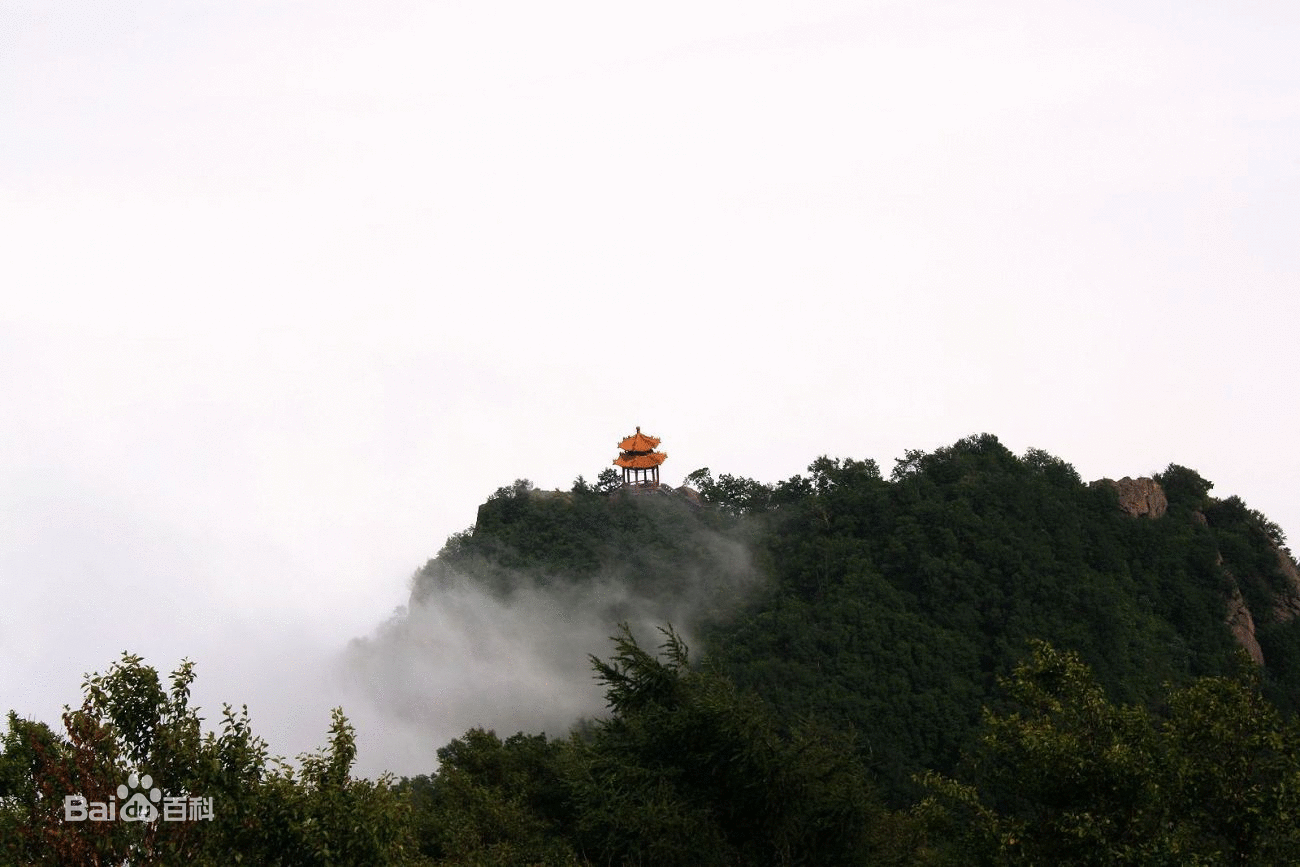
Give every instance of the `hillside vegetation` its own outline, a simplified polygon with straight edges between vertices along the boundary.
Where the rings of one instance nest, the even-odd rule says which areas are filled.
[[[909,452],[885,479],[874,462],[820,458],[804,474],[771,485],[702,470],[688,477],[708,503],[700,509],[684,496],[610,497],[579,484],[570,493],[536,492],[524,481],[499,491],[482,507],[474,530],[456,537],[416,577],[415,595],[433,593],[448,574],[466,575],[508,594],[512,582],[585,581],[614,573],[651,597],[672,598],[691,590],[714,603],[677,626],[702,633],[703,661],[743,689],[759,694],[784,719],[812,718],[857,732],[862,760],[879,776],[892,801],[912,797],[912,776],[924,769],[952,770],[979,722],[982,708],[998,704],[998,676],[1008,674],[1036,639],[1079,654],[1115,701],[1150,705],[1169,686],[1235,671],[1242,648],[1228,627],[1229,603],[1238,593],[1250,611],[1263,656],[1262,688],[1288,714],[1300,695],[1300,626],[1291,607],[1300,595],[1279,528],[1236,498],[1213,499],[1210,483],[1189,469],[1172,465],[1156,477],[1169,504],[1162,517],[1131,517],[1111,484],[1085,484],[1069,464],[1038,450],[1017,457],[987,433],[931,453]],[[718,537],[744,544],[768,583],[738,604],[733,565],[717,562],[728,551],[700,540]],[[693,591],[700,576],[720,576],[712,594]]]
[[[67,718],[68,735],[12,717],[0,759],[0,836],[13,863],[71,863],[47,852],[104,852],[104,863],[217,863],[227,842],[245,846],[251,863],[488,865],[1181,864],[1289,863],[1300,850],[1300,727],[1300,579],[1279,527],[1235,497],[1212,498],[1212,483],[1174,464],[1139,486],[1146,505],[1134,508],[1130,486],[1084,482],[1068,463],[1038,450],[1017,457],[988,434],[929,453],[909,452],[885,478],[872,460],[818,458],[804,474],[772,484],[698,469],[681,489],[636,497],[579,479],[569,492],[542,492],[523,479],[497,491],[480,509],[474,527],[453,537],[414,577],[412,605],[469,583],[502,600],[552,589],[568,599],[587,587],[603,600],[614,646],[591,649],[593,670],[607,692],[608,716],[582,722],[566,737],[472,729],[439,750],[440,767],[414,779],[351,780],[352,731],[340,713],[333,722],[330,748],[310,758],[299,777],[272,761],[239,718],[229,714],[223,735],[201,739],[185,704],[190,670],[177,673],[170,697],[140,660],[130,657],[91,684],[83,709]],[[166,768],[169,779],[191,779],[242,805],[239,815],[169,836],[128,828],[83,841],[88,828],[57,823],[51,796],[73,784],[104,787],[128,769]],[[661,618],[660,634],[617,625],[630,614]],[[348,824],[350,816],[373,816],[374,828]],[[596,594],[615,581],[627,594]]]

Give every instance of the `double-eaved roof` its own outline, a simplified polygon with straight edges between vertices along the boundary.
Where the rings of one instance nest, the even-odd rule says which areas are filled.
[[[625,438],[618,444],[622,454],[612,462],[617,466],[634,469],[647,469],[660,465],[667,457],[666,453],[657,452],[653,450],[661,443],[659,438],[642,434],[639,425],[634,435]]]

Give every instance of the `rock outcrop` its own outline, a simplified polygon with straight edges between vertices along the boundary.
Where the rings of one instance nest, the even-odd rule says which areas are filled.
[[[1257,640],[1254,619],[1241,594],[1234,580],[1227,608],[1226,621],[1235,639],[1257,665],[1264,665],[1264,658],[1262,649]]]
[[[1233,576],[1225,570],[1225,575],[1231,582],[1231,592],[1226,601],[1225,621],[1235,639],[1257,665],[1264,665],[1264,655],[1256,634],[1256,625],[1288,621],[1300,617],[1300,570],[1287,551],[1275,548],[1280,569],[1286,579],[1286,589],[1274,593],[1270,604],[1265,611],[1252,612],[1241,593],[1237,577]],[[1135,478],[1125,477],[1119,480],[1102,479],[1092,483],[1095,485],[1108,484],[1116,490],[1120,507],[1131,517],[1161,518],[1168,511],[1168,501],[1160,484],[1150,477]],[[1202,526],[1209,526],[1205,512],[1193,511],[1193,521]],[[1216,560],[1221,569],[1225,563],[1222,554],[1218,554]]]
[[[1278,548],[1277,553],[1280,568],[1287,581],[1287,588],[1277,596],[1272,614],[1274,619],[1280,622],[1286,622],[1294,619],[1300,615],[1300,573],[1295,562],[1287,551]]]
[[[1286,587],[1272,594],[1271,604],[1260,614],[1259,622],[1266,624],[1293,620],[1300,615],[1300,571],[1287,551],[1275,547],[1280,569],[1286,580]],[[1245,602],[1235,576],[1225,570],[1225,574],[1232,580],[1232,592],[1228,599],[1225,621],[1238,643],[1256,663],[1261,665],[1265,662],[1262,650],[1256,636],[1256,618]],[[1218,558],[1218,565],[1224,565],[1221,553]]]
[[[1153,478],[1143,477],[1135,479],[1126,476],[1118,481],[1105,478],[1094,484],[1105,483],[1114,487],[1117,491],[1121,507],[1129,516],[1159,518],[1167,512],[1168,502],[1162,487]]]

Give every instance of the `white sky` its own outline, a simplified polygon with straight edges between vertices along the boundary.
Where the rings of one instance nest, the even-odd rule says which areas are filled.
[[[988,430],[1017,452],[1036,445],[1073,463],[1085,478],[1146,474],[1182,462],[1269,515],[1300,541],[1300,472],[1293,344],[1300,315],[1300,6],[1292,2],[663,2],[658,4],[241,0],[108,2],[0,0],[0,707],[53,722],[62,703],[79,703],[81,677],[131,648],[162,669],[194,657],[201,704],[250,703],[255,727],[286,754],[324,743],[329,706],[349,701],[325,674],[328,658],[405,602],[408,578],[494,489],[520,476],[550,488],[598,474],[636,424],[662,437],[669,483],[701,465],[775,482],[823,455],[892,459]]]

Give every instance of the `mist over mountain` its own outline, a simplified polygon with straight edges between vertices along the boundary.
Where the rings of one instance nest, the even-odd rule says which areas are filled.
[[[537,491],[526,480],[498,490],[480,509],[475,527],[448,540],[442,551],[413,576],[409,603],[371,636],[352,641],[342,663],[343,674],[369,703],[357,718],[376,723],[362,728],[362,769],[418,773],[436,764],[435,749],[473,726],[561,734],[579,720],[604,714],[604,693],[593,678],[589,656],[606,647],[618,623],[628,623],[637,635],[654,636],[656,626],[671,623],[692,643],[701,629],[733,614],[765,581],[750,555],[749,527],[713,520],[687,499],[665,494],[651,498],[612,497],[581,486],[571,492]]]
[[[931,453],[909,452],[886,478],[871,460],[818,458],[805,474],[771,484],[702,469],[687,477],[692,486],[645,496],[598,491],[579,480],[571,491],[539,491],[521,479],[485,501],[472,528],[451,539],[413,578],[410,605],[373,635],[353,643],[344,665],[372,702],[380,766],[407,770],[429,764],[437,746],[469,727],[561,734],[578,719],[601,716],[606,704],[588,664],[621,621],[644,639],[653,639],[655,625],[672,624],[706,665],[760,696],[784,719],[811,717],[858,731],[860,753],[894,799],[910,797],[912,775],[927,768],[953,770],[979,724],[981,708],[997,703],[997,678],[1008,673],[1037,638],[1080,653],[1109,691],[1123,701],[1152,702],[1165,686],[1233,670],[1243,652],[1254,658],[1270,699],[1291,712],[1300,679],[1300,583],[1278,527],[1236,497],[1211,498],[1212,483],[1176,463],[1148,479],[1085,483],[1067,462],[1036,449],[1017,457],[986,433]]]
[[[772,484],[700,467],[675,489],[642,474],[625,485],[611,472],[563,491],[540,491],[524,479],[500,488],[412,579],[408,604],[368,636],[352,641],[335,668],[362,704],[333,712],[328,745],[289,767],[268,756],[245,711],[224,710],[220,731],[204,734],[188,689],[195,669],[183,662],[166,690],[157,672],[130,655],[87,682],[85,703],[65,718],[66,735],[11,713],[0,747],[0,863],[53,863],[45,853],[113,852],[117,862],[215,864],[240,850],[258,864],[730,865],[1291,863],[1300,847],[1300,713],[1300,572],[1278,525],[1234,495],[1219,497],[1195,470],[1173,463],[1147,477],[1085,482],[1069,463],[1036,448],[1017,456],[987,433],[930,452],[908,451],[886,477],[872,459],[818,457],[799,475]],[[170,825],[158,833],[60,819],[58,795],[72,790],[103,813],[125,774],[148,774],[178,791],[218,792],[223,812],[198,829]]]
[[[466,730],[436,751],[437,771],[402,782],[416,809],[421,851],[450,864],[497,857],[501,863],[783,863],[789,850],[814,863],[1126,863],[1202,857],[1206,863],[1273,862],[1298,846],[1287,779],[1300,768],[1300,575],[1279,526],[1235,496],[1212,497],[1213,483],[1175,462],[1148,477],[1085,482],[1068,462],[1037,449],[1016,456],[987,433],[929,452],[909,451],[886,477],[872,460],[819,457],[801,474],[772,484],[700,468],[680,487],[623,488],[610,478],[600,491],[579,479],[570,492],[535,490],[525,479],[500,489],[481,506],[474,527],[453,537],[413,578],[410,606],[369,639],[352,645],[347,666],[367,685],[381,742],[395,731],[419,747],[403,760],[418,763],[449,733]]]

